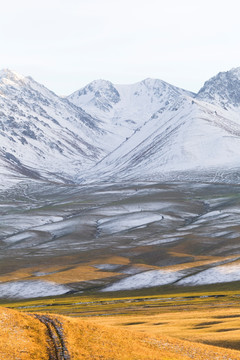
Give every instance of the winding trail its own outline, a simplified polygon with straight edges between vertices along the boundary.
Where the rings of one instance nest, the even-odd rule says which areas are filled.
[[[49,348],[48,347],[49,355],[49,360],[70,360],[70,356],[67,348],[65,344],[64,337],[62,329],[62,324],[56,319],[51,318],[45,315],[42,315],[34,314],[35,318],[36,318],[46,326],[47,331]]]

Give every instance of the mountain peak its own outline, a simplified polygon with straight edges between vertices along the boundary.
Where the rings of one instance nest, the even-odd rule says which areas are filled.
[[[107,87],[113,85],[112,82],[109,81],[104,79],[97,79],[95,80],[94,80],[88,84],[87,83],[86,87],[91,86],[95,88],[102,88]]]
[[[109,92],[115,92],[116,90],[114,86],[110,81],[102,79],[98,79],[91,82],[84,87],[79,90],[78,93],[82,95],[86,95],[87,93],[91,93],[98,97],[101,93],[101,95],[106,94]]]
[[[240,107],[240,67],[237,67],[225,72],[220,72],[215,76],[206,81],[203,86],[198,93],[197,96],[198,99],[215,104],[215,105],[219,105],[226,109]]]
[[[70,95],[68,99],[76,105],[78,105],[79,99],[82,98],[83,100],[83,104],[92,103],[98,108],[104,111],[109,111],[112,107],[112,105],[118,103],[120,100],[120,96],[118,91],[110,81],[99,79],[100,80],[95,80],[88,84],[84,87]]]
[[[0,80],[5,79],[10,80],[15,82],[16,81],[20,81],[25,79],[25,77],[19,74],[18,73],[7,68],[5,69],[0,70]]]
[[[165,84],[167,83],[162,80],[154,78],[146,78],[139,83],[141,83],[147,85],[151,85],[151,86],[155,84]]]

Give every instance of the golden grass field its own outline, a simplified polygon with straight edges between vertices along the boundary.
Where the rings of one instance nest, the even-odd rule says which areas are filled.
[[[48,360],[47,345],[47,341],[44,324],[42,324],[31,316],[20,313],[19,312],[1,308],[0,313],[0,360],[31,360],[29,359],[37,360]]]
[[[75,360],[101,360],[177,360],[197,359],[202,360],[228,359],[235,360],[240,359],[240,352],[220,348],[212,346],[204,345],[193,342],[180,340],[174,337],[153,333],[151,335],[131,330],[126,330],[123,325],[119,328],[116,324],[114,328],[83,319],[52,315],[51,318],[56,319],[62,324],[65,341],[71,358]],[[29,314],[23,314],[13,310],[1,308],[0,313],[0,359],[12,360],[49,359],[48,350],[49,344],[47,340],[47,334],[42,323]]]
[[[233,290],[229,291],[225,290],[223,285],[209,287],[196,288],[193,294],[187,287],[184,292],[178,293],[168,290],[159,295],[157,289],[147,291],[137,291],[130,293],[112,293],[84,295],[22,301],[5,303],[0,310],[0,360],[12,360],[49,359],[49,342],[46,327],[33,315],[37,313],[41,315],[46,313],[49,318],[58,320],[62,325],[65,342],[71,359],[78,360],[84,359],[109,360],[155,360],[183,360],[187,359],[206,360],[240,360],[240,308],[239,304],[240,292],[236,285],[232,284]]]

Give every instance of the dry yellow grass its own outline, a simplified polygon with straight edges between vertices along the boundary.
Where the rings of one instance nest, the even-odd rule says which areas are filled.
[[[44,266],[40,267],[24,268],[18,270],[6,273],[7,274],[0,275],[0,281],[3,282],[20,280],[24,280],[29,279],[36,278],[35,273],[52,273],[62,271],[60,270],[64,267],[60,266],[55,266],[43,267]]]
[[[87,322],[88,321],[57,316],[52,316],[53,319],[56,318],[62,323],[66,341],[70,355],[73,360],[89,359],[128,360],[156,360],[160,359],[165,360],[188,360],[188,357],[175,355],[172,351],[165,350],[160,354],[159,346],[145,335],[141,335],[122,330],[112,331],[112,328],[107,328]],[[0,309],[0,360],[45,360],[49,359],[46,326],[30,315],[7,309]]]
[[[88,265],[82,265],[71,269],[58,272],[58,273],[42,276],[41,279],[42,280],[52,281],[58,283],[65,284],[75,282],[89,281],[92,280],[102,279],[118,275],[120,275],[116,272],[109,272],[111,271],[106,272],[99,270],[98,269]]]
[[[70,318],[61,317],[61,322],[63,323],[64,331],[70,354],[73,360],[133,360],[174,360],[186,360],[190,357],[177,354],[169,349],[160,349],[160,344],[147,336],[129,331],[107,327],[97,325],[88,321]]]
[[[229,359],[234,360],[239,360],[240,356],[239,352],[201,344],[185,341],[162,335],[150,336],[133,331],[105,326],[94,323],[87,320],[69,318],[58,316],[63,324],[64,331],[69,350],[71,355],[71,359],[76,360],[136,360],[185,360],[189,359],[202,360],[225,360]]]
[[[236,260],[236,256],[232,255],[233,256],[193,256],[189,254],[185,253],[183,253],[169,252],[170,255],[174,257],[181,257],[185,256],[188,257],[190,256],[195,260],[191,262],[184,262],[180,264],[175,265],[171,265],[163,267],[161,267],[161,269],[168,270],[180,271],[185,269],[196,268],[200,266],[208,265],[224,261],[229,261],[230,264],[236,263],[235,258]],[[232,262],[230,261],[233,260]]]
[[[216,308],[197,310],[191,310],[184,308],[181,310],[152,315],[144,314],[125,316],[112,316],[101,318],[98,317],[94,318],[94,322],[109,326],[110,325],[119,328],[127,328],[156,337],[162,335],[174,337],[179,339],[186,340],[230,348],[234,348],[240,350],[240,310],[236,308],[230,308],[221,309]]]
[[[127,257],[118,256],[114,256],[106,257],[107,256],[91,261],[90,265],[91,264],[101,264],[103,263],[108,264],[112,264],[127,265],[131,262],[130,261]]]
[[[57,315],[46,315],[51,319],[62,324],[62,331],[67,348],[72,360],[188,360],[192,359],[199,360],[240,360],[240,352],[178,339],[170,336],[164,335],[164,331],[153,331],[158,326],[169,323],[170,327],[165,327],[165,334],[170,333],[175,336],[182,336],[181,332],[185,329],[185,338],[189,338],[193,327],[200,321],[195,318],[199,313],[193,312],[189,315],[183,313],[182,317],[177,314],[161,314],[161,320],[157,315],[148,317],[141,319],[141,325],[139,317],[123,317],[99,318],[92,321],[79,318],[73,318]],[[0,308],[0,360],[45,360],[49,359],[48,345],[49,346],[48,336],[45,325],[31,315],[22,313],[12,310]],[[238,317],[239,314],[236,309],[231,318],[236,327],[239,323]],[[223,315],[220,310],[213,315],[220,320]],[[205,313],[204,322],[212,315]],[[116,326],[103,326],[103,322]],[[126,329],[132,323],[132,330]],[[199,340],[198,334],[193,340]],[[133,323],[138,320],[138,324]],[[218,326],[217,321],[214,326]]]
[[[32,316],[23,314],[16,311],[2,308],[0,308],[0,360],[48,360],[47,343],[47,339],[44,325]]]
[[[64,284],[75,282],[87,281],[107,278],[110,277],[120,275],[120,274],[116,272],[104,271],[99,270],[89,265],[82,265],[80,266],[72,267],[71,269],[59,268],[50,269],[46,268],[44,270],[40,269],[30,268],[32,269],[21,269],[17,271],[0,276],[0,281],[3,282],[21,280],[34,280],[39,279]],[[42,270],[42,275],[36,277],[33,273],[41,273]],[[44,273],[49,273],[45,275]]]
[[[42,280],[51,281],[64,284],[76,282],[87,281],[102,279],[115,276],[120,275],[118,272],[112,271],[113,272],[100,270],[94,265],[103,264],[109,264],[129,265],[129,259],[122,257],[114,256],[112,257],[102,258],[88,262],[70,266],[63,265],[47,266],[44,263],[44,266],[32,267],[21,268],[17,270],[0,275],[0,281],[4,282],[20,280],[34,280],[37,278]]]

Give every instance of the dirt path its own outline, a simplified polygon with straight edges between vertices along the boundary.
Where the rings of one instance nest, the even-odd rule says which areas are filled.
[[[33,315],[46,326],[48,338],[49,350],[49,360],[70,360],[70,356],[67,348],[65,344],[61,323],[56,319],[51,318],[45,315],[41,315],[35,314]]]

